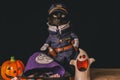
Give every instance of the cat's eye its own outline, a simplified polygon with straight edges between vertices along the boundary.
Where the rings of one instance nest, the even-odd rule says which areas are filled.
[[[55,18],[57,18],[57,16],[55,15],[52,16]]]
[[[62,18],[66,17],[64,16],[66,15],[61,15]]]

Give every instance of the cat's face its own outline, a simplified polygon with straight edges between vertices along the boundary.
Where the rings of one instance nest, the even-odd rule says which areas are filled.
[[[63,11],[60,10],[56,11],[52,13],[48,16],[48,23],[53,26],[59,26],[67,23],[69,20],[68,14],[67,14]]]

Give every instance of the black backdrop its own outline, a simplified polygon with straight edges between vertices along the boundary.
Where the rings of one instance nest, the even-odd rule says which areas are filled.
[[[96,61],[92,66],[93,67],[97,67],[104,68],[104,67],[108,68],[112,67],[116,68],[120,67],[119,60],[120,62],[119,49],[119,33],[118,24],[117,17],[118,19],[117,12],[117,3],[108,1],[91,1],[69,0],[63,0],[63,4],[64,2],[69,9],[71,14],[71,22],[73,26],[72,29],[78,36],[80,40],[80,48],[86,50],[89,56],[89,57],[93,57],[97,60]],[[6,2],[0,2],[2,3],[1,7],[2,9],[0,12],[2,13],[0,17],[0,65],[6,60],[10,58],[10,56],[15,56],[16,59],[21,59],[26,64],[27,61],[30,56],[35,52],[39,51],[39,49],[44,43],[48,35],[46,21],[47,23],[47,20],[48,10],[51,4],[50,0],[41,0],[37,1],[33,1],[23,2],[16,1],[18,2],[10,2],[12,1]]]

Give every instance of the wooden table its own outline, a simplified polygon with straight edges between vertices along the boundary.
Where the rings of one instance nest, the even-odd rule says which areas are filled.
[[[90,70],[91,74],[91,78],[93,78],[90,80],[120,80],[120,68],[95,68]]]
[[[120,68],[93,68],[91,69],[90,70],[91,80],[120,80]],[[0,80],[2,80],[1,77]]]

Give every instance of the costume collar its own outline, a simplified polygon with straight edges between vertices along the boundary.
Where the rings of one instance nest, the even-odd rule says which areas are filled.
[[[69,25],[70,22],[66,23],[68,24],[61,25],[57,27],[58,26],[53,26],[48,23],[46,24],[49,26],[48,30],[55,32],[59,31],[61,35],[61,31],[66,29],[70,27],[70,23]]]

